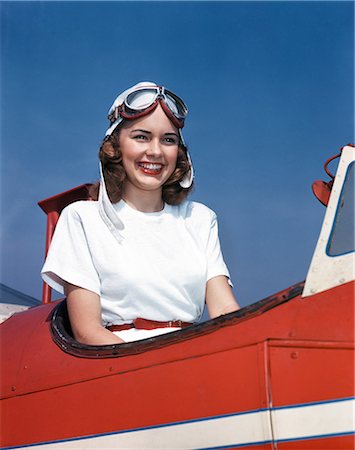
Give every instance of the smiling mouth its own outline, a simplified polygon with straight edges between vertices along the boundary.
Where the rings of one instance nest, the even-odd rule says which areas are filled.
[[[138,163],[138,166],[141,171],[146,174],[155,175],[156,175],[160,174],[163,168],[163,166],[162,164],[152,163],[144,163],[140,162],[142,163]]]

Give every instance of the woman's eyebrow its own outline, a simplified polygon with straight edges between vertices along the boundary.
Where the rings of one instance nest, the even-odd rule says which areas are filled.
[[[139,132],[148,134],[152,134],[152,132],[147,130],[141,129],[134,129],[130,131],[132,132],[130,133]],[[179,137],[178,134],[172,131],[171,132],[167,132],[163,134],[166,136],[169,135],[173,135],[177,137]]]
[[[143,132],[148,134],[152,134],[150,131],[142,129],[133,129],[135,130],[131,130],[131,132]]]

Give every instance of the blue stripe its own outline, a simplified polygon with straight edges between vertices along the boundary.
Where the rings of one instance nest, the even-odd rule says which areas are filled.
[[[307,440],[324,439],[336,437],[349,436],[354,435],[355,437],[355,430],[350,432],[336,433],[333,434],[317,435],[295,438],[282,439],[275,441],[279,443],[285,442],[302,441]]]
[[[272,442],[271,440],[267,440],[265,441],[261,441],[249,443],[237,444],[223,446],[213,447],[207,447],[196,449],[197,450],[211,450],[230,449],[247,447],[263,445],[267,444],[271,444]]]
[[[337,437],[349,436],[354,435],[355,437],[355,432],[345,432],[343,433],[333,434],[314,436],[307,436],[298,438],[294,438],[284,439],[275,441],[273,442],[282,443],[297,441],[305,441],[317,439],[325,439]],[[267,444],[271,444],[273,441],[269,440],[267,441],[262,441],[249,443],[239,444],[232,444],[224,446],[212,447],[207,447],[196,449],[197,450],[216,450],[240,448],[247,447],[262,445]]]
[[[269,408],[264,408],[240,412],[213,416],[189,420],[182,421],[150,426],[98,434],[77,437],[68,439],[47,441],[17,446],[4,447],[0,447],[0,450],[7,450],[54,444],[77,441],[113,435],[118,435],[126,433],[131,433],[139,431],[151,430],[161,428],[171,427],[179,425],[190,424],[198,422],[202,422],[220,419],[258,413],[268,411],[273,411],[286,409],[301,408],[310,406],[344,402],[346,401],[355,400],[355,397],[346,397],[348,398],[332,399],[323,401],[289,405]],[[217,447],[206,447],[205,450],[236,448],[248,446],[253,446],[271,443],[273,441],[268,441],[252,442],[243,444],[239,444]],[[304,440],[337,436],[350,435],[355,433],[353,432],[346,432],[346,433],[330,435],[323,435],[311,437],[293,438],[282,440],[277,440],[277,442],[288,442],[300,440]]]
[[[241,412],[231,413],[220,415],[205,417],[194,419],[163,424],[145,427],[127,430],[111,433],[108,434],[118,434],[132,432],[145,430],[152,429],[188,424],[192,423],[208,421],[220,419],[239,416],[243,415],[252,414],[269,411],[269,408],[263,408],[259,409],[251,410]]]
[[[301,408],[311,406],[327,404],[335,403],[339,403],[348,401],[355,400],[355,397],[346,397],[348,398],[334,399],[322,401],[305,403],[282,406],[274,407],[271,408],[271,411],[275,411],[285,409]]]
[[[221,415],[207,417],[189,420],[182,421],[144,427],[141,427],[117,431],[99,434],[90,435],[77,437],[68,439],[48,441],[22,445],[18,446],[4,447],[0,447],[0,450],[6,450],[22,448],[29,448],[35,446],[54,444],[69,442],[76,442],[74,441],[89,439],[113,435],[117,435],[131,433],[141,431],[170,427],[181,425],[214,420],[250,414],[253,414],[261,412],[270,411],[266,408],[261,408],[263,409],[259,409]]]

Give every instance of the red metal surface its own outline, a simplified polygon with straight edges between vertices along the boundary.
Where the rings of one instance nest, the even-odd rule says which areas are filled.
[[[270,310],[239,322],[228,321],[205,334],[197,335],[190,339],[156,348],[144,353],[108,359],[94,359],[78,358],[64,352],[51,340],[49,315],[55,304],[41,306],[14,316],[2,325],[3,358],[8,362],[2,378],[3,445],[20,445],[47,440],[89,435],[258,409],[267,407],[271,400],[276,405],[317,401],[354,396],[354,387],[351,379],[353,359],[350,342],[354,338],[354,307],[353,300],[354,282],[305,299],[299,296]],[[259,448],[271,448],[268,443]],[[347,442],[347,438],[341,438],[339,442]]]
[[[84,184],[70,190],[41,201],[37,203],[47,215],[46,243],[45,250],[45,255],[47,255],[57,221],[61,212],[66,206],[75,201],[82,200],[90,200],[89,189],[92,184]],[[47,304],[51,302],[51,288],[45,283],[43,283],[42,299],[42,303]]]
[[[342,398],[354,396],[354,342],[337,342],[331,341],[322,343],[309,341],[283,341],[279,343],[272,341],[270,345],[270,380],[273,406],[278,407],[293,404],[327,400],[331,391],[333,398]]]
[[[319,180],[313,182],[312,186],[312,190],[317,199],[325,206],[329,205],[328,204],[335,177],[328,168],[330,162],[340,157],[342,153],[343,147],[342,147],[339,153],[327,159],[324,165],[324,169],[327,174],[331,179],[331,180],[327,182]],[[348,146],[354,147],[354,144],[348,144]]]
[[[49,211],[47,217],[46,240],[45,255],[47,255],[48,251],[52,238],[55,228],[57,222],[59,217],[59,213],[58,212],[54,210],[55,211]],[[43,282],[42,303],[46,304],[51,302],[51,290],[50,286]]]
[[[323,181],[319,180],[316,180],[312,185],[312,190],[317,199],[325,206],[327,206],[329,201],[330,196],[333,183],[333,180],[327,183]]]
[[[74,385],[70,385],[36,393],[14,401],[9,399],[3,403],[5,421],[3,426],[4,430],[12,428],[14,419],[21,424],[21,436],[7,436],[11,444],[21,444],[36,441],[50,440],[54,436],[58,439],[143,427],[222,414],[227,414],[237,409],[246,410],[259,408],[264,389],[258,384],[257,351],[256,345],[240,349],[236,349],[223,353],[218,353],[149,366],[141,369],[123,372]],[[34,404],[37,411],[46,411],[45,421],[41,420],[42,426],[38,425],[38,416],[33,414]],[[58,429],[58,410],[61,416],[61,428]],[[238,370],[240,359],[243,363],[243,370]],[[243,396],[239,395],[243,388]]]

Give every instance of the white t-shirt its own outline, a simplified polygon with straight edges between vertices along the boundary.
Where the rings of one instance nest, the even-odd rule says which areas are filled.
[[[163,211],[152,213],[143,213],[132,208],[123,201],[113,205],[125,227],[120,232],[123,238],[119,244],[101,218],[96,201],[78,201],[67,206],[61,213],[42,272],[43,280],[62,294],[66,282],[81,287],[100,295],[103,325],[130,323],[138,317],[158,321],[180,320],[188,322],[193,322],[199,319],[204,309],[206,282],[217,275],[224,275],[229,278],[229,272],[224,262],[219,243],[217,220],[214,212],[200,203],[187,201],[178,206],[165,205]]]

